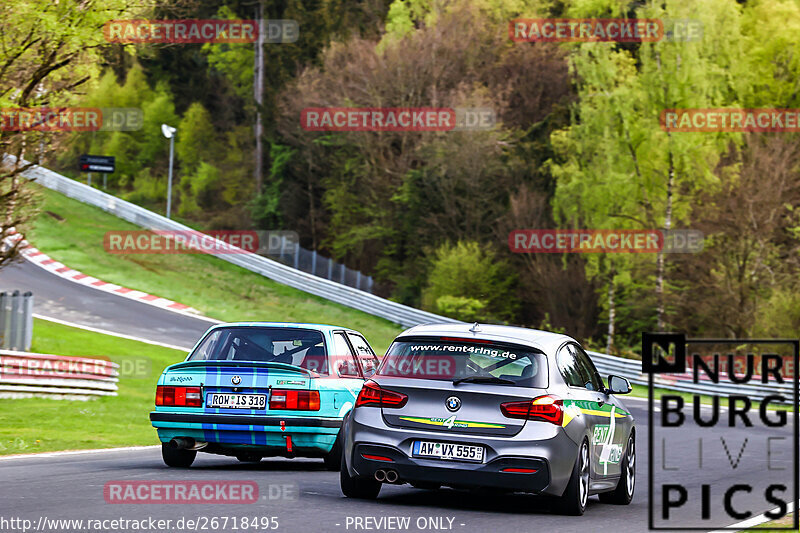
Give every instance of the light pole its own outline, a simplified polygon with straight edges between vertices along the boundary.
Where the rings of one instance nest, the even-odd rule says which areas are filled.
[[[169,163],[168,186],[167,197],[166,218],[170,219],[171,205],[171,197],[172,183],[173,165],[174,143],[174,139],[177,129],[162,123],[161,129],[164,136],[168,139],[170,139],[170,152]]]

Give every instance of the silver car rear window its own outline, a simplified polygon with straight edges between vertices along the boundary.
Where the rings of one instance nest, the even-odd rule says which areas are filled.
[[[536,349],[510,346],[487,342],[479,342],[468,340],[443,340],[435,339],[398,340],[391,345],[378,370],[377,375],[440,380],[451,380],[474,376],[491,376],[511,381],[516,385],[539,388],[546,388],[548,384],[548,373],[545,355]]]

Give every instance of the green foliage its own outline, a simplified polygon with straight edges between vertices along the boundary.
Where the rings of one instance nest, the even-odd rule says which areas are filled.
[[[788,0],[762,1],[748,2],[742,12],[741,31],[741,44],[747,52],[748,62],[746,74],[740,82],[742,86],[750,89],[746,97],[741,101],[743,107],[763,107],[792,108],[800,106],[800,93],[798,89],[798,72],[800,72],[800,56],[797,52],[800,48],[800,6],[796,1]]]
[[[753,336],[760,338],[777,338],[784,337],[791,332],[800,332],[800,295],[797,290],[789,287],[774,291],[763,303],[760,308],[760,312],[756,316],[756,323],[753,328]]]
[[[210,114],[201,103],[195,101],[188,109],[181,120],[177,128],[175,147],[175,152],[183,170],[188,173],[193,171],[204,161],[208,161],[218,156],[218,151],[215,146],[215,135]]]
[[[411,10],[409,6],[409,2],[402,0],[395,0],[391,5],[387,14],[386,27],[386,31],[388,35],[392,35],[400,38],[404,37],[412,32],[414,28],[414,24],[412,17]]]
[[[59,157],[60,163],[68,169],[76,168],[78,156],[84,153],[115,156],[116,160],[116,171],[107,178],[111,190],[120,190],[124,194],[132,193],[127,198],[147,200],[149,205],[156,201],[163,202],[165,196],[155,197],[154,176],[162,175],[165,185],[168,160],[169,141],[161,135],[161,123],[177,126],[179,118],[176,114],[172,96],[167,85],[159,82],[154,89],[150,87],[143,69],[139,64],[133,64],[122,84],[118,83],[113,73],[109,71],[92,83],[91,89],[84,100],[79,100],[78,105],[89,107],[124,107],[142,109],[142,128],[134,131],[109,131],[72,133],[67,149]],[[134,190],[141,185],[145,190]]]
[[[251,215],[257,226],[266,229],[280,227],[282,218],[281,214],[280,197],[285,175],[285,169],[296,151],[289,147],[278,144],[271,144],[269,153],[271,164],[269,174],[262,193],[249,204]]]
[[[619,0],[400,0],[266,3],[267,18],[298,20],[301,30],[297,43],[267,44],[263,104],[264,179],[260,195],[254,193],[253,45],[249,44],[103,47],[100,61],[91,46],[103,38],[97,27],[127,6],[122,0],[112,0],[108,10],[90,1],[84,14],[67,2],[9,0],[1,8],[0,61],[13,55],[39,12],[42,30],[62,37],[66,52],[85,44],[70,71],[59,70],[43,84],[49,91],[81,76],[89,76],[82,98],[70,92],[53,100],[95,107],[141,107],[145,125],[137,132],[73,133],[58,158],[63,169],[74,170],[79,153],[115,155],[118,171],[110,177],[111,191],[151,207],[164,205],[169,143],[159,132],[162,122],[177,127],[176,212],[203,227],[291,228],[320,251],[374,276],[382,296],[466,320],[500,320],[597,335],[609,316],[608,287],[615,287],[617,346],[635,345],[639,331],[656,327],[656,280],[665,279],[667,321],[710,331],[732,318],[689,303],[681,292],[696,293],[704,283],[723,283],[734,302],[737,259],[751,240],[764,248],[760,271],[740,260],[747,282],[742,299],[755,314],[751,326],[765,334],[797,334],[793,237],[779,232],[755,239],[745,231],[708,223],[702,212],[724,207],[730,185],[742,178],[744,135],[733,133],[668,133],[659,126],[660,111],[671,108],[755,107],[800,108],[800,4],[795,0],[630,2]],[[710,252],[699,259],[665,258],[666,268],[659,270],[655,254],[588,254],[580,259],[513,255],[504,248],[509,230],[524,228],[663,228],[669,219],[672,228],[706,224]],[[701,20],[705,34],[699,42],[522,44],[507,39],[509,19],[548,17],[629,17]],[[485,107],[497,112],[497,127],[487,131],[435,132],[307,132],[297,119],[304,108],[324,106],[385,107]],[[178,8],[186,18],[254,18],[253,5],[223,0],[184,3],[171,0],[159,4],[158,15]],[[23,82],[0,78],[0,103],[8,104]],[[773,159],[765,158],[750,172],[774,175]],[[45,56],[25,52],[29,67]],[[798,204],[787,190],[786,204],[796,209]],[[791,183],[797,172],[784,169]],[[735,203],[730,212],[745,212]]]
[[[254,69],[253,69],[255,53],[252,44],[210,43],[203,45],[202,50],[206,54],[210,68],[224,76],[232,86],[236,95],[243,100],[252,100],[253,90]],[[217,14],[216,19],[234,19],[238,16],[226,5],[221,7]]]
[[[145,168],[140,170],[134,179],[133,187],[133,191],[127,195],[126,199],[133,202],[145,204],[149,204],[165,202],[167,190],[167,180],[152,176],[149,168]]]
[[[79,3],[67,1],[57,2],[50,0],[4,0],[0,5],[0,63],[3,67],[0,77],[0,107],[18,106],[57,105],[66,103],[73,96],[74,84],[79,84],[87,78],[99,74],[97,48],[105,43],[102,28],[106,21],[128,14],[129,0],[89,0]],[[139,7],[146,7],[149,2],[145,2]]]
[[[554,200],[555,215],[560,223],[569,227],[662,229],[669,219],[669,227],[674,228],[688,223],[696,195],[719,187],[718,166],[727,149],[741,143],[741,135],[733,133],[672,133],[664,131],[659,122],[662,109],[733,107],[746,98],[746,89],[737,79],[748,76],[748,59],[737,34],[741,16],[738,6],[732,0],[699,6],[688,0],[672,0],[664,7],[649,5],[636,10],[637,16],[644,18],[693,18],[701,20],[706,31],[701,42],[675,42],[667,40],[643,44],[635,49],[608,46],[604,43],[583,43],[574,46],[570,61],[578,82],[579,99],[574,106],[571,125],[553,134],[552,141],[557,156],[548,163],[557,182]],[[604,281],[598,289],[603,302],[612,271],[625,274],[614,278],[620,309],[632,312],[627,318],[622,312],[620,318],[632,328],[651,321],[656,302],[648,299],[660,273],[654,272],[655,256],[593,254],[588,258],[587,273]],[[640,306],[646,300],[650,306]]]
[[[213,165],[202,160],[194,173],[183,175],[180,182],[181,190],[185,192],[182,197],[179,212],[183,216],[201,213],[202,207],[213,208],[219,197],[219,190],[221,183],[221,174],[219,169]]]
[[[143,128],[138,133],[140,150],[137,163],[141,166],[156,166],[162,164],[165,171],[168,160],[169,148],[169,140],[165,139],[161,133],[161,124],[167,124],[174,127],[178,124],[179,118],[176,113],[172,96],[165,84],[159,84],[156,88],[152,98],[140,100],[137,107],[141,107],[143,114]]]
[[[544,317],[540,324],[538,325],[538,329],[545,331],[548,331],[565,334],[570,334],[565,328],[556,326],[551,323],[551,319],[549,313],[545,313]]]
[[[423,308],[465,320],[506,320],[513,316],[517,302],[513,292],[515,277],[507,262],[497,258],[496,253],[487,247],[483,247],[477,242],[460,242],[455,245],[445,244],[437,249],[433,256],[427,287],[423,290]]]
[[[435,303],[436,311],[441,314],[447,316],[456,317],[464,321],[470,322],[485,319],[485,315],[486,301],[473,298],[449,295],[445,295],[437,298]]]

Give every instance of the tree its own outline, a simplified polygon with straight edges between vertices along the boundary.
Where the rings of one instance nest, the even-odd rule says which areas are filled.
[[[0,4],[0,109],[19,108],[57,108],[68,103],[71,97],[97,71],[95,61],[99,47],[103,45],[102,25],[105,21],[118,17],[128,6],[127,0],[87,1],[82,2],[41,0],[6,0]],[[20,175],[46,157],[45,147],[52,147],[56,137],[52,132],[38,131],[42,128],[15,130],[4,127],[0,131],[0,238],[4,243],[14,230],[23,237],[26,223],[32,212],[32,195]],[[4,247],[0,253],[0,267],[17,257],[21,240],[17,240],[13,245]]]
[[[515,278],[507,262],[498,259],[493,251],[475,242],[459,242],[454,245],[446,244],[437,249],[433,256],[427,287],[423,292],[423,308],[464,320],[507,320],[513,316],[517,302],[513,292]]]
[[[722,336],[736,338],[752,338],[758,325],[771,336],[794,336],[798,330],[783,320],[770,324],[768,318],[776,319],[787,311],[786,297],[796,292],[796,274],[800,265],[800,150],[795,139],[784,139],[777,135],[762,136],[750,133],[742,149],[732,149],[717,171],[725,183],[718,191],[709,191],[699,196],[692,211],[693,226],[705,232],[706,242],[703,252],[689,257],[680,264],[675,276],[677,283],[692,290],[676,292],[673,299],[680,312],[676,313],[684,330],[707,336]],[[780,314],[773,311],[770,301],[782,302]]]
[[[371,273],[401,301],[418,305],[425,278],[423,250],[459,240],[505,244],[506,238],[497,234],[497,225],[519,183],[539,178],[540,169],[525,157],[540,152],[538,144],[549,135],[548,116],[570,93],[564,54],[544,46],[516,47],[508,39],[506,26],[472,3],[449,3],[422,22],[413,22],[413,31],[384,37],[380,42],[360,37],[333,43],[323,52],[320,67],[307,68],[280,96],[277,130],[283,144],[295,152],[283,169],[285,188],[280,203],[285,221],[297,221],[297,231],[303,236],[313,235],[332,255]],[[360,107],[481,107],[494,109],[499,120],[496,128],[488,131],[440,132],[307,132],[297,122],[303,108],[337,106]]]
[[[516,253],[513,260],[520,279],[518,293],[523,305],[519,317],[525,323],[549,329],[560,329],[579,339],[590,339],[598,333],[598,280],[587,279],[586,254]],[[500,227],[506,239],[510,231],[517,229],[542,229],[555,227],[547,192],[524,185],[510,196],[509,210]]]
[[[740,11],[734,2],[704,4],[700,11],[693,2],[674,0],[662,6],[648,5],[636,11],[641,18],[693,17],[702,19],[706,31],[703,42],[691,43],[665,40],[653,43],[643,43],[634,50],[602,43],[582,43],[573,50],[571,61],[577,77],[580,97],[571,126],[552,136],[558,157],[553,160],[552,168],[557,180],[555,203],[557,216],[564,224],[594,228],[648,228],[669,230],[688,219],[692,199],[699,191],[719,186],[714,170],[728,142],[737,142],[738,134],[671,133],[660,128],[659,117],[663,109],[720,107],[736,103],[741,88],[732,80],[747,67],[737,62],[743,52],[736,36]],[[604,290],[610,295],[614,295],[619,273],[643,268],[642,257],[616,255],[602,260],[591,256],[588,264],[589,272],[604,279]],[[668,327],[668,310],[665,306],[666,257],[662,251],[656,257],[654,286],[656,313],[654,326],[661,330]],[[613,316],[613,299],[608,298],[609,317]]]

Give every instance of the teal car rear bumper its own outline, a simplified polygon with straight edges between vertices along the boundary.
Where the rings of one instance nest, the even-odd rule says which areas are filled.
[[[219,444],[223,449],[227,447],[261,449],[306,455],[324,455],[332,450],[343,421],[338,418],[312,417],[293,417],[214,414],[156,411],[150,413],[151,423],[157,430],[160,441],[165,443],[177,437],[189,437],[198,442],[208,443],[212,449]],[[289,444],[286,437],[291,437]]]

